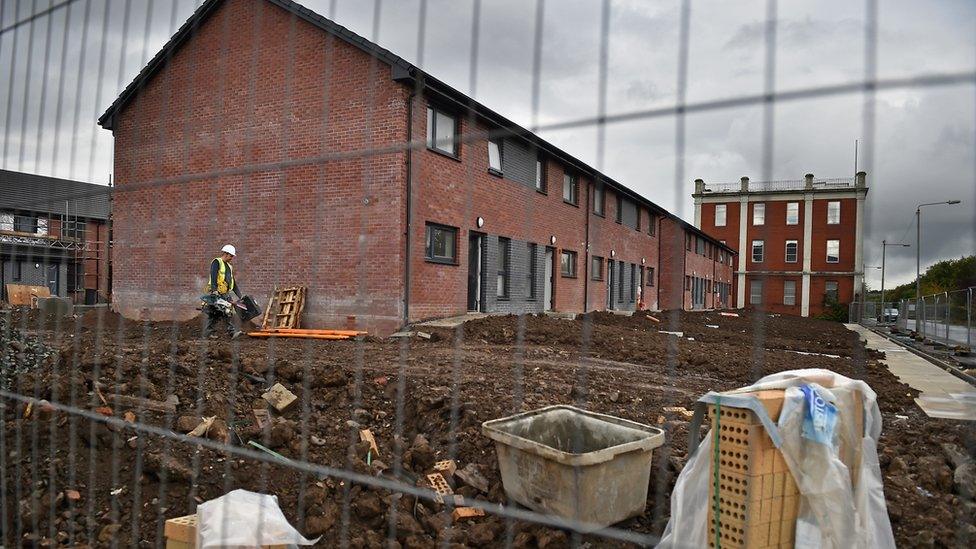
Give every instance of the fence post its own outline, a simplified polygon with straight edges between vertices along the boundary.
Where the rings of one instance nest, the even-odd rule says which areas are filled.
[[[949,315],[952,310],[952,303],[949,299],[949,292],[946,292],[946,345],[950,344],[949,343],[949,323],[950,317]]]
[[[966,331],[967,345],[968,349],[972,350],[972,334],[973,328],[972,323],[973,293],[974,287],[967,288],[966,315],[967,319],[966,326]]]
[[[922,339],[925,339],[925,318],[929,315],[925,314],[925,298],[924,296],[920,299],[922,299],[922,329],[921,336],[922,334]]]

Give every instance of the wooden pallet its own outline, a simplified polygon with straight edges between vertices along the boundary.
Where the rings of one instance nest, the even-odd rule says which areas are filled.
[[[280,288],[276,287],[266,309],[262,322],[262,330],[285,329],[296,329],[300,327],[301,317],[304,307],[307,287],[303,286]]]

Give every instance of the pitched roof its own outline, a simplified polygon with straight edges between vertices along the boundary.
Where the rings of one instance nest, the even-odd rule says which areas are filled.
[[[0,209],[32,211],[49,214],[64,214],[93,219],[108,219],[110,211],[109,187],[101,185],[7,170],[0,170]]]
[[[534,146],[578,171],[604,183],[612,189],[636,201],[660,215],[674,219],[687,229],[734,254],[733,249],[650,200],[541,138],[529,130],[519,125],[377,44],[291,0],[265,0],[285,10],[392,66],[392,79],[405,84],[420,85],[423,90],[434,93],[466,110],[470,110],[489,123],[502,129],[491,135],[517,136],[524,139]],[[114,127],[114,118],[138,93],[141,88],[168,62],[174,52],[193,36],[195,29],[225,0],[205,0],[125,89],[98,120],[99,125],[111,131]]]

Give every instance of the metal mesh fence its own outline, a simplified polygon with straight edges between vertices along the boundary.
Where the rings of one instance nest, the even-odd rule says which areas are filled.
[[[201,338],[205,319],[154,321],[156,311],[178,311],[197,302],[197,290],[176,289],[163,267],[155,272],[114,272],[114,279],[155,278],[150,309],[114,314],[109,307],[78,308],[73,316],[45,308],[6,309],[0,319],[0,424],[1,545],[166,545],[166,519],[191,514],[203,503],[238,488],[277,495],[291,523],[330,546],[407,545],[555,546],[654,545],[667,522],[673,481],[686,459],[687,421],[677,409],[710,389],[730,389],[789,366],[830,367],[854,377],[868,376],[864,350],[818,324],[822,339],[838,338],[846,356],[829,355],[792,323],[785,327],[807,346],[797,349],[779,332],[781,319],[760,312],[735,320],[670,311],[653,318],[582,315],[572,321],[526,314],[447,327],[416,327],[393,343],[366,336],[347,341]],[[352,96],[326,86],[304,90],[299,76],[309,63],[298,47],[297,14],[270,31],[284,37],[282,80],[259,82],[261,24],[273,24],[266,10],[288,2],[270,2],[247,27],[227,16],[210,25],[182,27],[191,38],[206,33],[223,48],[216,58],[187,64],[180,76],[159,86],[144,81],[136,91],[161,97],[162,119],[211,108],[202,98],[168,96],[181,80],[214,82],[220,102],[246,102],[254,119],[262,117],[256,94],[270,85],[286,103],[316,93],[321,111],[266,120],[260,131],[277,132],[276,151],[255,150],[246,144],[256,128],[225,127],[219,115],[210,112],[206,130],[187,127],[182,136],[204,130],[226,138],[227,150],[194,150],[189,137],[177,137],[172,149],[144,150],[123,160],[141,179],[57,197],[57,201],[81,201],[105,194],[134,208],[114,213],[116,226],[135,227],[155,244],[129,248],[167,266],[194,255],[182,244],[204,233],[240,236],[262,230],[267,244],[257,253],[273,258],[282,281],[309,256],[326,256],[330,233],[291,234],[285,219],[299,209],[308,226],[349,228],[348,254],[333,259],[332,267],[357,273],[346,287],[349,317],[389,316],[366,281],[379,275],[369,237],[379,220],[342,217],[343,206],[319,187],[293,193],[287,174],[308,170],[325,178],[354,164],[363,181],[349,193],[365,204],[386,200],[384,159],[428,150],[426,139],[364,139],[349,146],[302,150],[302,120],[335,120],[348,107],[367,110],[355,129],[371,137],[392,131],[371,106],[380,103],[380,53],[353,70],[365,85]],[[150,37],[173,34],[188,3],[216,9],[222,2],[52,1],[4,0],[0,17],[0,72],[4,72],[4,170],[43,165],[67,166],[68,177],[97,180],[96,169],[120,158],[99,145],[95,120],[133,75],[128,69],[154,61]],[[530,132],[596,131],[596,169],[604,169],[608,128],[659,118],[674,123],[674,195],[685,195],[688,117],[744,107],[761,108],[762,177],[772,180],[777,106],[845,96],[863,100],[863,168],[871,172],[878,92],[974,84],[976,72],[926,72],[891,78],[878,77],[878,2],[865,3],[863,79],[782,91],[777,85],[778,1],[764,4],[762,93],[694,101],[688,99],[692,1],[679,2],[674,103],[619,113],[608,105],[608,53],[615,3],[599,2],[597,115],[540,121],[541,54],[546,16],[559,4],[537,0],[532,5],[532,101],[528,131],[512,124],[481,132],[473,122],[483,112],[455,97],[472,121],[450,146],[463,147]],[[532,511],[510,499],[498,477],[495,445],[481,433],[481,422],[561,402],[663,427],[668,439],[653,455],[645,513],[614,526],[597,525],[579,511],[579,500]],[[971,345],[973,288],[912,302],[851,304],[851,322],[895,325],[956,344]],[[471,4],[469,94],[477,91],[482,1]],[[454,497],[436,492],[426,476],[440,460],[452,460],[463,474],[449,478]],[[4,256],[45,266],[51,258],[22,242],[5,244]],[[286,414],[271,408],[263,395],[278,383],[298,396]],[[221,214],[221,195],[207,185],[262,199]],[[418,66],[424,65],[428,1],[416,4]],[[660,335],[659,330],[685,334],[721,322],[737,323],[725,337]],[[457,200],[466,217],[476,217],[478,196],[468,191]],[[228,59],[248,64],[252,78],[231,80]],[[162,213],[185,206],[185,223],[165,228]],[[550,473],[521,462],[522,474],[544,485]],[[586,447],[583,432],[572,432],[564,443],[571,454]],[[49,205],[50,198],[22,200],[15,209],[26,213]],[[78,239],[78,222],[63,222],[57,240]],[[149,127],[124,146],[140,149],[159,128]],[[85,285],[86,269],[76,267],[65,275],[75,288]],[[369,40],[377,40],[381,2],[376,1]],[[529,208],[513,213],[529,228],[538,213]],[[819,180],[818,187],[848,187],[852,179]],[[606,507],[620,494],[601,494],[597,485],[592,495]],[[784,180],[767,190],[797,190],[803,183]],[[968,516],[961,514],[950,528],[964,537]],[[497,293],[503,300],[511,282],[500,272]],[[297,254],[283,252],[298,237],[307,239]],[[471,522],[454,514],[460,508],[476,510]],[[467,167],[464,185],[474,187],[477,176]],[[337,8],[333,0],[320,13],[332,19]],[[221,159],[235,153],[242,159],[230,168]],[[156,61],[176,64],[180,49]],[[254,43],[231,56],[248,34]],[[663,245],[683,250],[683,236]],[[74,260],[97,262],[103,256],[76,256]],[[407,218],[418,207],[406,198]]]

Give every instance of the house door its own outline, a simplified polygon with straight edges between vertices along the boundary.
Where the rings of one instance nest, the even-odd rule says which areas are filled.
[[[46,265],[46,282],[52,296],[59,296],[59,274],[60,272],[58,264]]]
[[[469,237],[468,258],[468,310],[483,312],[484,308],[482,285],[483,251],[484,239],[484,235],[479,233],[471,233]]]
[[[608,260],[607,265],[607,273],[606,310],[614,310],[613,290],[614,290],[615,271],[614,267],[615,263],[613,260]]]
[[[544,296],[545,310],[550,311],[554,309],[554,249],[550,247],[546,247],[545,252],[545,257],[544,261],[545,267],[545,277]]]

